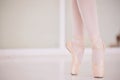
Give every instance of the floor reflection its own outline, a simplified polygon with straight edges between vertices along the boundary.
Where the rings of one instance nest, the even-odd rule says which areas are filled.
[[[69,80],[106,80],[103,78],[88,78],[90,77],[81,78],[78,76],[71,76],[71,79]]]
[[[120,71],[119,69],[120,65],[120,53],[116,54],[106,54],[105,67],[105,78],[101,79],[93,78],[92,75],[91,60],[91,56],[89,55],[85,55],[82,63],[80,68],[79,75],[75,76],[70,75],[71,61],[71,57],[67,55],[43,55],[35,57],[27,57],[17,58],[13,57],[8,59],[2,58],[0,58],[0,80],[120,80],[120,75],[119,77]]]
[[[98,79],[94,78],[93,80],[104,80],[104,78],[102,79]]]

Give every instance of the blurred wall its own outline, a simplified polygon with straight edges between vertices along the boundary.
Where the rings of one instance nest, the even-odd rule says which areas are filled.
[[[4,49],[5,48],[51,48],[58,47],[59,45],[59,4],[59,0],[0,0],[0,48]],[[97,0],[98,15],[99,17],[100,30],[102,37],[106,43],[108,45],[114,42],[115,42],[115,38],[120,29],[120,8],[119,10],[120,4],[120,0]],[[66,38],[67,40],[71,39],[71,23],[72,25],[71,18],[72,14],[71,13],[71,0],[66,0]],[[85,32],[85,42],[86,46],[90,47],[90,41],[88,37],[86,29]]]
[[[51,48],[58,47],[59,45],[59,0],[0,0],[0,48],[36,48]]]

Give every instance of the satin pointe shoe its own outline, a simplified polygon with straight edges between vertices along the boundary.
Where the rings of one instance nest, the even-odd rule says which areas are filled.
[[[67,41],[66,43],[66,47],[69,52],[72,56],[72,64],[71,75],[78,75],[79,71],[80,63],[80,59],[79,59],[81,55],[80,54],[78,49],[80,48],[76,49],[78,50],[73,49],[73,46],[74,42],[72,45],[72,39],[71,41]]]
[[[100,78],[98,79],[103,78],[104,78],[104,71],[105,57],[105,47],[106,49],[105,44],[102,40],[102,48],[100,47],[96,47],[98,48],[93,47],[92,52],[93,53],[92,56],[92,60],[93,64],[92,62],[93,66],[93,74],[94,78]]]

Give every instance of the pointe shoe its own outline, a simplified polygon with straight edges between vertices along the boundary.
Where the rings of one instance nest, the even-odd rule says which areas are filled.
[[[80,65],[79,60],[77,57],[76,53],[73,52],[72,41],[68,41],[67,43],[66,41],[66,46],[67,50],[71,53],[72,57],[72,66],[71,75],[77,75],[79,70],[79,63]]]
[[[93,62],[93,72],[94,78],[104,78],[104,58],[105,54],[104,56],[105,51],[105,47],[106,49],[104,42],[102,41],[103,48],[102,49],[100,48],[95,49],[95,47],[93,47],[93,54],[92,58]]]

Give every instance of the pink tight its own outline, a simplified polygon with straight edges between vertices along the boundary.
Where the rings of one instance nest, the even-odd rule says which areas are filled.
[[[82,41],[83,41],[83,27],[84,25],[87,30],[90,38],[93,44],[94,42],[95,44],[96,40],[100,42],[97,43],[100,43],[101,38],[99,29],[98,20],[97,12],[96,7],[96,1],[94,0],[72,0],[72,6],[73,10],[72,8],[73,12],[72,10],[73,14],[73,28],[72,26],[73,30],[72,28],[73,32],[72,30],[73,34],[72,32],[73,37],[78,38]]]
[[[103,41],[102,41],[99,29],[98,21],[97,12],[96,5],[96,1],[94,0],[72,0],[72,10],[73,14],[72,21],[73,19],[72,32],[73,40],[75,43],[79,43],[81,45],[79,46],[84,46],[84,42],[83,29],[84,25],[87,30],[90,38],[90,39],[92,43],[92,47],[95,49],[96,48],[103,48]]]
[[[72,42],[74,43],[73,46],[75,52],[76,50],[77,55],[79,55],[80,62],[82,60],[84,44],[83,28],[84,26],[87,29],[90,39],[92,43],[93,53],[92,59],[94,64],[94,68],[95,70],[94,74],[96,74],[96,75],[101,73],[102,76],[103,68],[101,67],[95,67],[96,64],[102,64],[103,67],[104,54],[103,56],[104,52],[103,47],[103,41],[102,41],[99,29],[98,21],[97,10],[96,5],[96,1],[94,0],[72,0],[72,9],[73,14],[72,18],[73,22],[72,29],[72,35],[73,37]],[[102,71],[102,72],[96,70],[98,70],[98,69]],[[79,47],[79,51],[78,49]]]

